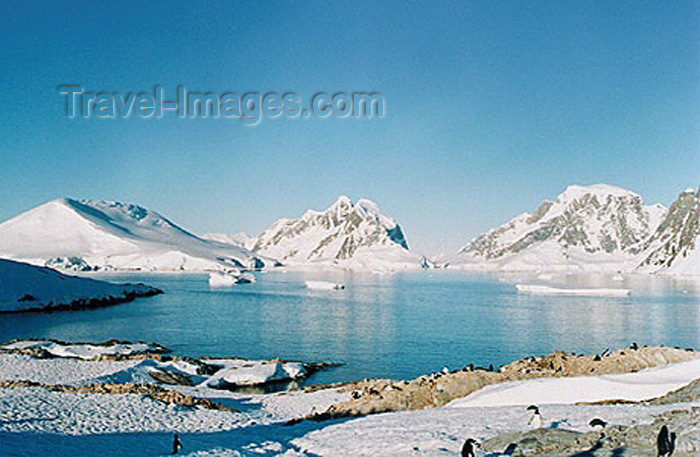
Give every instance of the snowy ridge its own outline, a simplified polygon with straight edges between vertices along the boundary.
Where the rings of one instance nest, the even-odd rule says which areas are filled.
[[[221,242],[205,240],[181,228],[156,212],[136,205],[102,200],[76,200],[64,198],[52,201],[26,212],[0,225],[0,256],[36,264],[71,270],[95,270],[187,271],[228,270],[248,268],[261,268],[271,262],[252,254],[246,249]]]
[[[308,210],[298,219],[279,219],[269,228],[250,241],[246,242],[246,246],[258,254],[276,259],[286,265],[317,266],[339,266],[345,268],[383,270],[388,269],[421,268],[422,257],[410,252],[403,231],[396,221],[382,213],[374,202],[366,199],[361,199],[354,203],[346,196],[342,196],[325,211]]]
[[[528,270],[604,270],[608,271],[629,270],[635,266],[647,240],[665,215],[666,209],[660,205],[646,206],[639,195],[621,188],[604,184],[587,186],[571,185],[553,201],[544,201],[533,214],[523,213],[510,221],[472,240],[454,256],[446,260],[450,267],[473,269]]]

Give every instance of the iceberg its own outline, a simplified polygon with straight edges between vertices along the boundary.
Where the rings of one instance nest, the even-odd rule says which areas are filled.
[[[310,289],[325,290],[341,290],[346,289],[344,285],[340,283],[327,282],[323,281],[305,281],[306,287]]]
[[[618,297],[623,296],[629,296],[631,292],[627,289],[595,288],[583,288],[575,289],[550,287],[552,286],[539,285],[519,284],[515,286],[519,293],[535,295],[555,295],[590,296],[614,296]]]

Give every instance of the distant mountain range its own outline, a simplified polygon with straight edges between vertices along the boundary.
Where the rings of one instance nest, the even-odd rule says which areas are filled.
[[[354,202],[343,195],[324,211],[307,210],[299,219],[281,219],[256,236],[218,233],[200,236],[188,232],[154,211],[135,205],[109,201],[61,199],[49,202],[0,224],[0,257],[68,270],[200,271],[257,269],[280,265],[308,268],[336,267],[372,271],[425,268],[434,266],[456,269],[514,271],[552,271],[665,272],[675,274],[700,274],[700,256],[698,248],[700,233],[700,191],[689,189],[683,192],[668,210],[661,205],[646,205],[639,195],[618,187],[599,184],[589,186],[570,186],[553,201],[545,201],[532,213],[524,213],[472,240],[455,254],[429,262],[422,256],[411,251],[402,228],[394,219],[382,213],[374,202],[364,199]]]
[[[661,205],[645,205],[641,197],[631,191],[604,184],[587,186],[570,186],[553,201],[544,201],[532,214],[524,213],[472,240],[455,255],[440,259],[439,263],[449,268],[512,271],[640,271],[700,274],[700,262],[697,256],[698,220],[698,195],[691,190],[684,192],[668,211]]]

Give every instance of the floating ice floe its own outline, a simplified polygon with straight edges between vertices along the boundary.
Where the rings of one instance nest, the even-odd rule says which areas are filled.
[[[344,285],[340,283],[327,282],[323,281],[305,281],[306,287],[310,289],[327,290],[339,290],[346,289]]]
[[[540,295],[564,295],[587,296],[629,296],[631,292],[627,289],[597,288],[580,288],[576,289],[566,288],[559,288],[542,285],[517,284],[516,287],[518,292],[523,294]]]
[[[210,287],[230,287],[234,286],[238,282],[237,277],[227,273],[214,272],[209,274],[208,282]]]
[[[214,288],[221,287],[231,287],[237,284],[255,283],[256,279],[254,275],[250,273],[217,272],[213,272],[209,274],[209,286]]]

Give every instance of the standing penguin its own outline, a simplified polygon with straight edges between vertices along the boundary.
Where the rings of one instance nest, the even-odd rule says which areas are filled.
[[[173,449],[172,454],[174,455],[179,453],[179,450],[183,448],[183,445],[181,441],[177,432],[176,431],[173,435]]]
[[[461,450],[461,457],[476,457],[476,450],[479,446],[478,442],[472,438],[468,438],[465,442]]]
[[[592,429],[597,430],[601,430],[606,427],[607,423],[603,420],[599,418],[595,418],[590,421],[589,420],[589,425]]]
[[[669,433],[668,427],[665,425],[663,425],[657,437],[657,457],[671,457],[675,449],[676,433]]]
[[[531,405],[526,409],[529,411],[534,411],[527,425],[534,429],[542,428],[542,417],[540,413],[539,408],[535,405]]]

